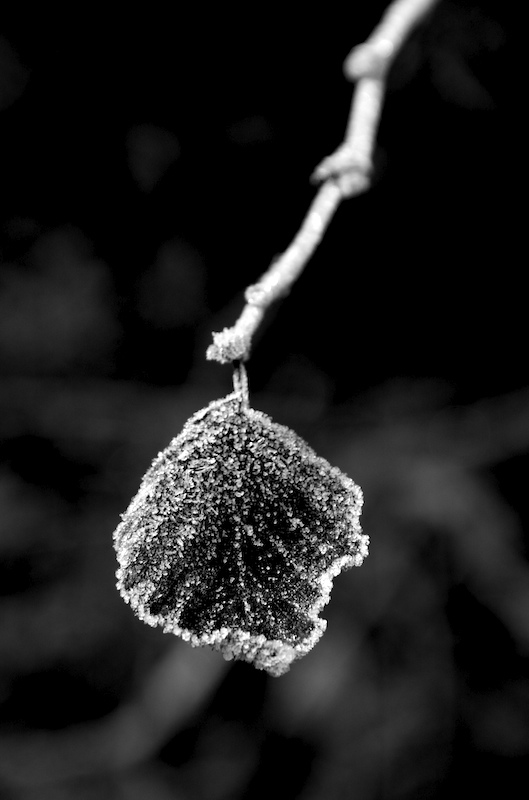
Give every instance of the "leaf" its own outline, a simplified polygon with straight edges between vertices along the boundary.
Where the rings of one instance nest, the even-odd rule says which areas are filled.
[[[276,676],[288,671],[291,662],[307,653],[320,638],[327,624],[318,614],[329,599],[333,579],[342,569],[361,564],[367,553],[368,537],[362,533],[359,522],[363,492],[352,480],[318,456],[297,434],[244,403],[237,391],[197,412],[152,464],[114,535],[119,567],[117,574],[119,591],[142,621],[188,640],[193,646],[208,645],[220,650],[226,659],[242,659]]]

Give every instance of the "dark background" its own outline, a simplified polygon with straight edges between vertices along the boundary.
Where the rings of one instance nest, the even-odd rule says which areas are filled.
[[[526,797],[529,747],[529,601],[527,468],[529,449],[526,301],[516,243],[514,179],[519,158],[512,117],[512,82],[503,3],[444,2],[409,40],[392,69],[376,154],[375,181],[370,192],[341,206],[316,254],[289,296],[268,313],[248,365],[253,405],[302,434],[317,451],[352,476],[365,490],[364,530],[372,537],[371,554],[362,568],[339,576],[327,610],[328,631],[315,649],[279,680],[173,639],[138,622],[115,591],[112,532],[151,461],[195,410],[230,390],[231,370],[203,359],[212,332],[232,323],[242,307],[242,291],[294,237],[314,193],[308,176],[343,137],[352,91],[342,74],[343,59],[375,26],[386,4],[325,4],[317,9],[176,7],[162,12],[154,4],[110,18],[107,11],[29,12],[6,24],[0,34],[0,499],[0,797],[10,800],[301,798],[305,800],[437,800],[491,789],[504,798]]]

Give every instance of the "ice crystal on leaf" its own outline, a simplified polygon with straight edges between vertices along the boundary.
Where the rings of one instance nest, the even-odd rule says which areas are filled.
[[[208,645],[221,651],[226,659],[242,659],[276,677],[287,671],[293,661],[307,653],[323,634],[327,623],[318,614],[328,601],[333,579],[342,569],[361,564],[367,553],[368,537],[362,533],[359,521],[362,503],[362,490],[349,478],[319,456],[297,434],[246,403],[237,390],[191,416],[181,432],[153,462],[114,535],[119,567],[117,574],[119,591],[140,618],[197,645]]]

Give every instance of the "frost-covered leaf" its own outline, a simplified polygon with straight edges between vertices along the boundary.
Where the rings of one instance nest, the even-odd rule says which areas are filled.
[[[328,602],[333,579],[342,569],[361,564],[367,553],[368,537],[362,533],[359,522],[363,492],[352,480],[318,456],[297,434],[247,405],[237,391],[197,412],[152,464],[114,535],[119,566],[117,574],[119,591],[141,619],[198,645],[209,645],[221,651],[226,659],[243,659],[275,676],[285,673],[293,660],[309,652],[325,630],[326,622],[318,617],[323,606]]]

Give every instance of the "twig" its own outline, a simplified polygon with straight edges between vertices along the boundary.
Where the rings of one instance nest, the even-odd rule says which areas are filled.
[[[259,325],[267,308],[273,301],[286,292],[299,275],[322,237],[325,230],[341,199],[341,191],[335,180],[329,180],[321,188],[312,204],[299,232],[289,247],[271,266],[262,276],[257,284],[248,287],[245,292],[246,304],[241,315],[233,327],[213,334],[214,344],[209,347],[206,354],[206,358],[224,363],[248,359],[253,334]]]
[[[299,276],[319,243],[333,215],[342,199],[360,194],[369,188],[373,149],[384,97],[387,72],[407,35],[435,4],[439,0],[394,0],[367,41],[353,49],[345,61],[344,70],[347,78],[358,82],[354,93],[344,142],[333,154],[323,160],[313,173],[313,180],[323,183],[310,207],[299,231],[288,249],[273,263],[256,284],[247,288],[245,294],[246,305],[234,326],[213,334],[213,344],[208,347],[206,358],[224,363],[246,360],[249,356],[253,336],[270,304],[285,293]]]

